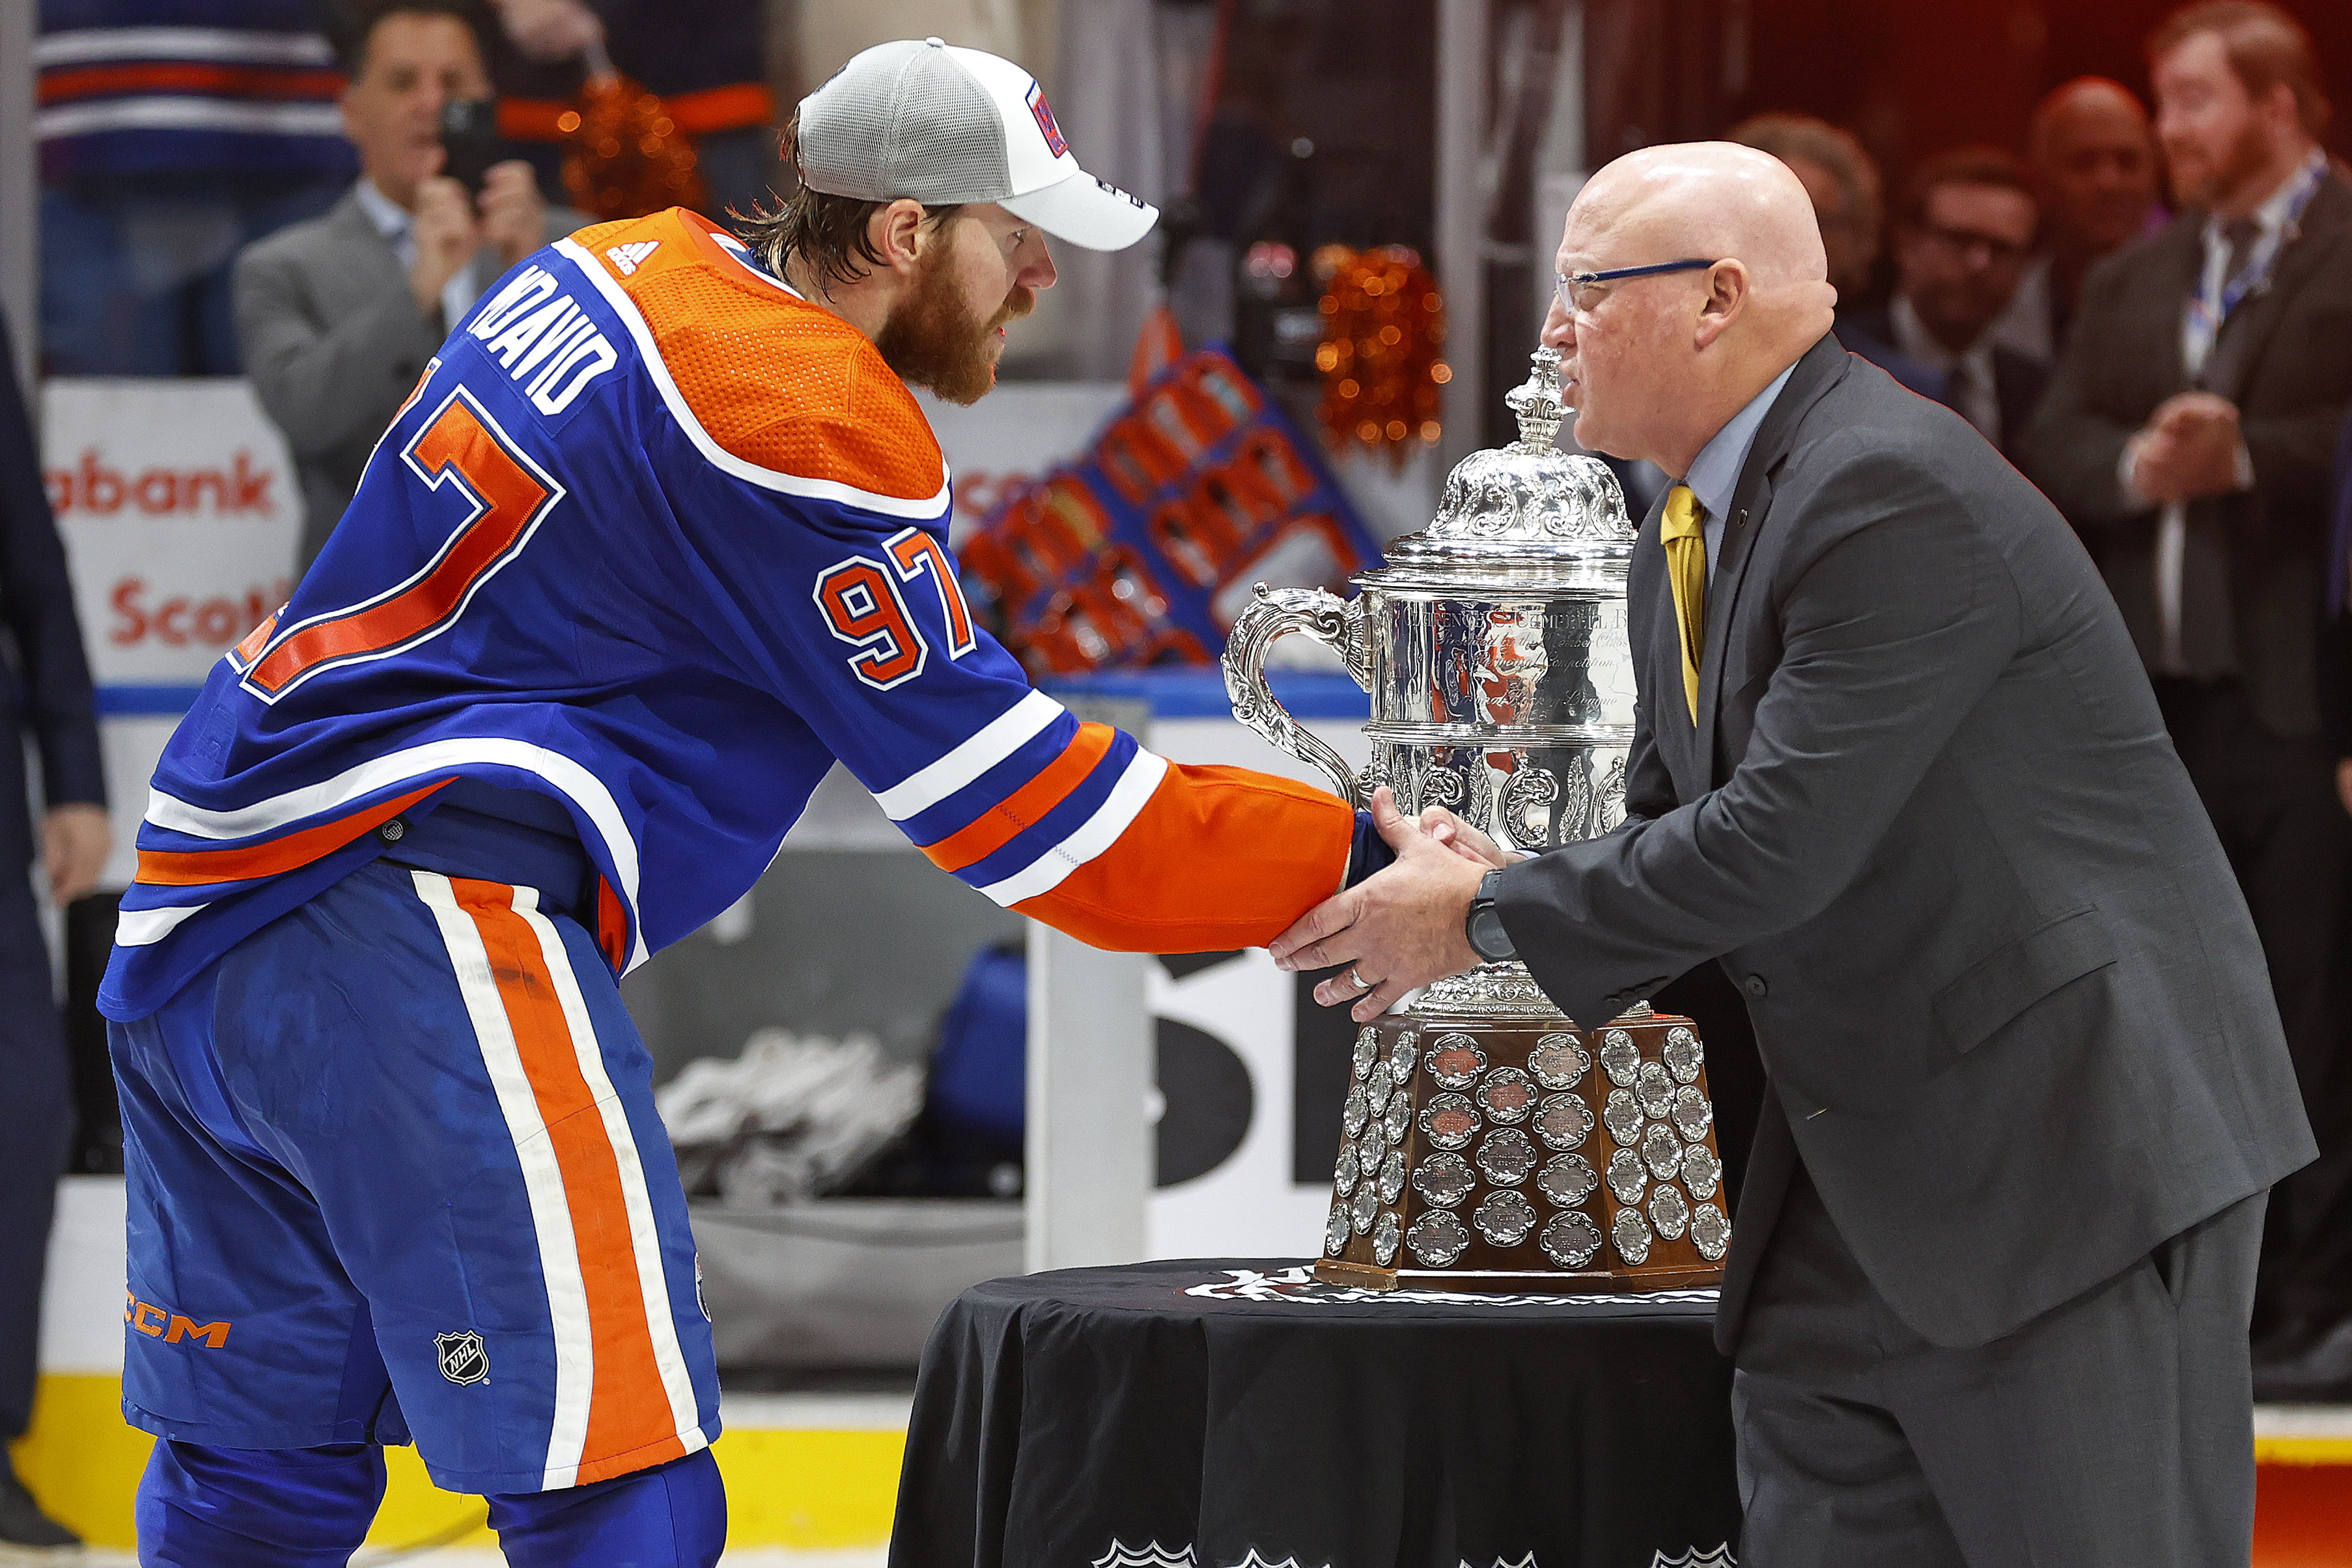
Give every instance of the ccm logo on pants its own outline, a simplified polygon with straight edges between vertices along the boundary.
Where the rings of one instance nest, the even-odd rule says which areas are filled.
[[[162,1338],[166,1343],[178,1342],[184,1339],[200,1341],[208,1348],[223,1348],[233,1327],[227,1321],[198,1325],[192,1319],[141,1300],[126,1290],[125,1323],[146,1335]]]

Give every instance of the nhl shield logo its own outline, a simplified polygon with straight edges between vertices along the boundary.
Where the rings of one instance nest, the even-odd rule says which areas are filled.
[[[478,1332],[468,1329],[451,1333],[437,1335],[435,1340],[439,1369],[446,1380],[460,1386],[486,1382],[488,1375],[487,1346]]]

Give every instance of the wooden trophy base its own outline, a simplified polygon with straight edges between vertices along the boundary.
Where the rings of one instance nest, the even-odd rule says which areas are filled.
[[[1528,1295],[1635,1294],[1669,1290],[1712,1289],[1720,1285],[1724,1270],[1720,1266],[1607,1271],[1390,1268],[1328,1258],[1318,1260],[1313,1272],[1318,1282],[1339,1287],[1383,1291],[1403,1289],[1482,1294]]]
[[[1609,1294],[1700,1289],[1719,1285],[1731,1234],[1700,1042],[1688,1020],[1638,1009],[1593,1030],[1580,1030],[1547,1005],[1531,981],[1504,971],[1451,998],[1434,984],[1411,1015],[1389,1015],[1358,1032],[1318,1279],[1379,1292],[1404,1289],[1502,1294]]]

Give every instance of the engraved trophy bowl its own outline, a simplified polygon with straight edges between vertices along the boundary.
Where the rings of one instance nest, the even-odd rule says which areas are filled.
[[[1281,750],[1312,763],[1357,807],[1385,784],[1407,816],[1441,804],[1506,847],[1539,851],[1613,831],[1621,823],[1636,694],[1625,617],[1625,581],[1635,533],[1615,477],[1599,460],[1554,448],[1561,416],[1556,352],[1538,348],[1528,380],[1507,396],[1521,438],[1467,457],[1449,475],[1435,520],[1388,547],[1388,565],[1354,576],[1355,596],[1263,586],[1233,629],[1222,665],[1235,718]],[[1520,963],[1504,963],[1451,977],[1358,1034],[1319,1279],[1359,1286],[1537,1292],[1623,1291],[1716,1285],[1729,1236],[1700,1041],[1689,1020],[1653,1015],[1646,1006],[1588,1030],[1553,1007]],[[1263,673],[1271,643],[1296,632],[1331,647],[1370,696],[1371,762],[1360,775],[1280,706]]]

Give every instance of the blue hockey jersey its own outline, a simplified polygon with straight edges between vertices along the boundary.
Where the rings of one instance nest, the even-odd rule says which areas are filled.
[[[118,1020],[144,1016],[235,942],[360,867],[383,848],[375,828],[460,777],[537,792],[562,806],[599,874],[597,938],[618,971],[699,927],[751,888],[836,757],[933,861],[996,900],[1102,946],[1169,952],[1262,944],[1341,884],[1355,822],[1345,804],[1316,788],[1238,769],[1176,766],[1030,689],[1019,664],[971,621],[944,542],[950,501],[944,461],[918,404],[861,332],[789,289],[706,220],[675,210],[580,231],[510,271],[451,336],[378,445],[352,505],[290,601],[219,663],[159,763],[100,1006]]]

